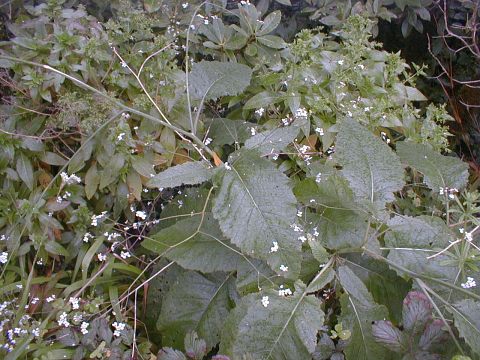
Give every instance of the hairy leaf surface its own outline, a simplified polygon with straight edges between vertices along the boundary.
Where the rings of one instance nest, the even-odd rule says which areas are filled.
[[[424,180],[428,187],[435,191],[441,188],[449,187],[450,188],[461,188],[465,186],[468,179],[468,164],[455,157],[448,156],[444,156],[430,149],[427,145],[408,142],[401,142],[397,144],[397,152],[401,159],[409,166],[420,172],[424,175]]]
[[[217,344],[220,338],[221,329],[231,307],[230,303],[229,292],[232,285],[234,286],[234,278],[229,274],[208,278],[195,272],[187,272],[179,277],[164,298],[157,326],[164,336],[162,340],[165,346],[182,347],[185,335],[190,331],[195,330],[201,338],[205,340],[209,348]]]
[[[315,297],[307,294],[305,286],[298,280],[295,284],[295,291],[293,296],[283,297],[273,290],[248,295],[242,298],[237,307],[229,316],[222,338],[220,352],[231,356],[236,359],[247,353],[251,354],[254,359],[278,359],[287,360],[308,359],[315,348],[317,340],[317,333],[323,324],[324,315],[320,307],[319,300]],[[269,304],[265,307],[262,303],[262,298],[268,296]]]
[[[351,339],[344,351],[347,360],[363,360],[380,359],[384,358],[385,350],[375,340],[372,331],[372,321],[383,320],[387,315],[387,309],[382,305],[376,304],[372,296],[363,283],[355,274],[351,269],[346,266],[341,266],[338,270],[338,278],[345,292],[340,299],[342,309],[342,313],[340,319],[345,329],[349,329],[352,334]]]
[[[202,99],[204,96],[206,100],[213,99],[223,96],[233,96],[242,92],[250,83],[252,71],[248,66],[238,63],[211,61],[202,61],[193,65],[192,70],[189,75],[190,94],[196,99]]]
[[[265,259],[274,271],[288,277],[294,277],[299,273],[301,258],[301,243],[290,226],[295,220],[296,216],[295,198],[288,183],[288,178],[282,173],[269,161],[260,157],[259,153],[253,150],[243,149],[230,156],[231,170],[224,169],[222,174],[216,179],[219,184],[219,189],[214,200],[213,213],[218,221],[223,232],[235,244],[248,255]],[[278,251],[270,252],[275,241],[278,245]],[[288,267],[288,271],[280,271],[281,264]]]
[[[465,339],[465,341],[477,355],[480,355],[480,303],[469,299],[458,302],[457,304],[453,305],[454,309],[450,309],[455,319],[455,325],[457,328],[461,337]]]
[[[394,192],[401,190],[404,184],[404,172],[401,164],[398,158],[388,145],[375,136],[368,130],[353,120],[349,119],[345,119],[338,127],[337,144],[337,157],[339,164],[343,166],[342,174],[349,182],[355,196],[360,200],[374,204],[376,209],[383,209],[386,203],[394,200]]]
[[[193,185],[202,183],[210,179],[214,172],[215,169],[209,168],[208,164],[201,161],[194,162],[188,162],[171,167],[157,174],[148,181],[147,186],[149,187],[164,188],[171,188],[183,185]]]

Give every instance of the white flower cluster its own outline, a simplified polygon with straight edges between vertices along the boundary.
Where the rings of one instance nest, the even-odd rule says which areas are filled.
[[[255,112],[256,115],[260,117],[263,116],[264,112],[265,114],[265,110],[262,106],[262,108],[257,109]]]
[[[81,182],[81,178],[74,174],[73,174],[69,176],[67,173],[63,172],[60,175],[62,179],[62,182],[67,185],[80,183]]]
[[[115,322],[112,325],[114,329],[115,328],[113,335],[114,333],[114,336],[119,337],[121,336],[121,331],[123,331],[125,329],[126,325],[125,323],[119,322]]]
[[[288,266],[286,266],[282,264],[281,266],[280,264],[280,270],[284,272],[287,272],[288,270]]]
[[[277,252],[279,248],[278,243],[277,241],[273,241],[273,245],[270,250],[270,254],[271,253]]]
[[[261,301],[263,306],[266,307],[269,305],[269,297],[267,296],[263,296]]]
[[[288,288],[284,288],[284,285],[280,285],[279,293],[278,291],[279,296],[285,297],[293,294],[291,290]]]
[[[4,264],[7,263],[8,259],[8,252],[2,252],[0,255],[0,263]]]
[[[93,239],[93,235],[90,233],[88,232],[84,234],[83,238],[83,242],[88,243],[90,239]]]
[[[439,189],[439,194],[442,195],[448,195],[448,198],[453,200],[455,198],[455,194],[458,193],[458,189],[457,188],[441,187]]]
[[[79,303],[80,299],[75,297],[70,297],[69,302],[72,306],[72,309],[76,310],[79,309]]]
[[[319,134],[321,136],[325,135],[324,134],[324,129],[320,127],[316,127],[315,130],[315,132]]]
[[[60,316],[57,322],[58,322],[59,326],[62,326],[67,328],[71,325],[70,324],[68,320],[68,316],[66,312],[63,312]]]
[[[300,118],[306,118],[308,115],[308,113],[306,109],[304,108],[300,108],[295,111],[295,117]]]
[[[476,286],[476,281],[471,277],[467,277],[467,281],[466,282],[461,284],[461,287],[465,289],[468,289]]]
[[[80,325],[80,330],[83,335],[89,334],[88,333],[89,331],[87,329],[89,325],[89,323],[87,322],[82,322],[81,327]]]
[[[97,225],[98,227],[98,220],[104,217],[107,213],[107,211],[103,211],[100,215],[92,215],[91,220],[91,225],[96,227]]]
[[[147,216],[147,214],[143,211],[136,211],[135,215],[137,216],[135,217],[141,218],[139,219],[145,220]]]

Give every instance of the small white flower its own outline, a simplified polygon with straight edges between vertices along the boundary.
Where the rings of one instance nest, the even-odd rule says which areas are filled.
[[[468,289],[476,286],[476,281],[471,277],[467,277],[467,281],[466,282],[461,284],[461,287],[465,289]]]
[[[267,296],[263,296],[261,301],[263,306],[266,307],[268,306],[269,302],[269,297]]]
[[[231,166],[227,163],[229,162],[225,162],[224,165],[225,169],[227,170],[231,170]]]
[[[67,313],[65,312],[63,312],[60,316],[58,320],[58,322],[59,326],[68,327],[70,326],[70,324],[67,318]]]
[[[308,239],[304,236],[300,236],[299,238],[298,236],[298,240],[299,240],[303,243]]]
[[[308,113],[306,109],[304,108],[301,108],[297,109],[295,113],[295,117],[302,118],[306,118],[308,115]]]
[[[297,217],[302,217],[303,213],[302,211],[298,210],[297,213]]]
[[[278,243],[279,242],[273,241],[273,245],[270,250],[271,253],[277,252],[279,248]]]
[[[94,238],[93,237],[93,235],[91,233],[87,232],[83,237],[83,242],[88,243],[90,239]]]
[[[39,328],[35,328],[34,330],[33,328],[31,332],[34,337],[39,337],[40,335],[40,330]]]
[[[251,130],[250,131],[252,136],[256,135],[256,133],[257,133],[255,128],[253,127],[249,129]]]
[[[443,187],[440,187],[439,189],[439,193],[440,195],[444,195],[444,191],[445,191]]]
[[[120,323],[114,322],[111,326],[115,328],[114,335],[114,336],[118,337],[121,336],[121,330],[122,332],[125,328],[126,324],[124,323],[118,322]]]
[[[207,147],[212,141],[212,139],[208,137],[208,138],[205,139],[204,143]]]
[[[8,252],[2,252],[0,255],[0,263],[4,264],[7,263],[8,259]]]
[[[209,24],[209,20],[207,19],[205,19],[204,22],[205,25],[208,25]]]
[[[262,108],[257,109],[255,112],[256,115],[260,117],[263,116],[263,115],[265,111],[265,110],[262,106]]]
[[[304,154],[308,152],[310,149],[311,148],[307,145],[302,145],[299,149],[300,153]]]
[[[102,262],[106,260],[107,256],[106,254],[100,253],[98,255],[97,253],[98,260]]]
[[[84,316],[80,313],[76,313],[73,317],[73,321],[74,323],[78,323],[82,321],[83,317]]]
[[[38,303],[39,299],[38,297],[34,297],[31,301],[31,305],[32,304],[34,305]]]
[[[321,172],[317,174],[315,178],[316,183],[320,183],[322,179],[322,174]]]
[[[336,62],[340,65],[343,65],[344,64],[344,60],[339,60]]]
[[[72,309],[76,310],[79,309],[79,300],[80,300],[79,298],[71,297],[70,296],[69,302],[72,306]]]
[[[89,323],[87,322],[82,322],[80,329],[81,333],[85,335],[86,334],[89,332],[87,329],[89,325]]]
[[[119,141],[123,140],[123,139],[125,135],[125,133],[124,132],[120,133],[117,137],[118,142]]]
[[[278,293],[280,297],[281,296],[284,297],[290,295],[292,295],[292,291],[288,288],[284,288],[284,285],[281,285]]]
[[[358,68],[360,68],[362,70],[364,70],[365,66],[363,64],[359,64],[358,66],[357,64]]]
[[[147,216],[147,214],[143,211],[136,211],[135,215],[137,216],[135,217],[141,218],[139,219],[145,220]]]
[[[122,61],[121,64],[122,67],[125,68],[128,66],[126,62]]]
[[[288,270],[288,266],[286,266],[282,264],[280,267],[280,270],[284,272],[287,272]]]
[[[301,232],[303,231],[301,227],[300,226],[296,224],[294,224],[290,225],[291,229],[292,227],[294,231],[297,232]]]
[[[47,303],[53,302],[56,298],[56,295],[52,294],[52,295],[46,298]]]
[[[185,9],[190,5],[187,3],[183,3],[182,6],[183,9]]]
[[[347,111],[347,115],[350,117],[354,116],[353,115],[351,111]]]
[[[126,259],[130,257],[131,257],[131,256],[130,252],[126,251],[121,251],[120,256],[122,257],[120,258]]]
[[[473,237],[471,232],[466,232],[465,234],[465,238],[468,242],[472,242],[473,241]]]
[[[316,127],[315,129],[315,133],[316,132],[321,136],[325,135],[324,134],[324,129],[320,127]]]

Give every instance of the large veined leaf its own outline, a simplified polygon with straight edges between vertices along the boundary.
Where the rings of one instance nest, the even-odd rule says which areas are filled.
[[[231,244],[224,237],[217,223],[210,212],[203,215],[199,215],[178,221],[173,225],[158,232],[148,237],[142,242],[142,246],[159,254],[165,254],[164,256],[171,260],[175,261],[185,269],[202,271],[203,272],[226,271],[236,270],[239,262],[246,261],[244,256]]]
[[[376,209],[383,209],[386,203],[394,200],[394,192],[401,190],[404,184],[404,171],[399,159],[386,143],[374,135],[367,129],[352,119],[346,119],[339,124],[336,146],[338,163],[343,167],[342,174],[348,180],[353,191],[356,197],[360,200],[374,204]]]
[[[231,155],[228,167],[215,179],[219,184],[212,211],[225,235],[246,254],[266,260],[273,270],[287,277],[293,278],[299,273],[301,258],[301,242],[291,228],[296,218],[295,198],[288,183],[288,178],[271,163],[254,150],[243,149]],[[278,248],[275,252],[270,251],[276,242]]]
[[[454,305],[454,309],[450,309],[454,317],[455,323],[460,335],[476,354],[480,356],[480,303],[469,299],[458,302]]]
[[[200,337],[205,340],[209,349],[217,344],[220,339],[220,333],[226,318],[231,307],[229,293],[234,286],[234,279],[229,273],[207,278],[195,272],[187,272],[178,278],[164,298],[157,324],[158,329],[163,333],[162,342],[165,346],[171,346],[175,348],[181,348],[186,334],[191,331],[196,331]]]
[[[236,63],[213,61],[202,61],[193,65],[192,70],[189,75],[190,94],[193,98],[198,99],[206,98],[204,100],[215,99],[222,96],[232,96],[237,95],[243,91],[250,83],[252,71],[248,66],[242,64]]]
[[[294,190],[297,197],[301,202],[309,206],[317,209],[317,213],[312,215],[314,219],[314,225],[319,233],[319,239],[322,245],[330,249],[355,248],[359,248],[364,245],[367,222],[366,216],[362,213],[355,210],[358,206],[354,202],[353,194],[346,180],[336,175],[332,175],[319,183],[310,178],[299,183]]]
[[[387,309],[382,305],[376,304],[372,296],[368,291],[366,287],[350,268],[346,266],[340,266],[337,272],[339,281],[345,292],[340,299],[342,310],[339,320],[342,324],[344,329],[349,329],[352,335],[349,342],[344,351],[347,360],[362,360],[381,359],[385,358],[385,351],[380,344],[375,341],[372,331],[372,322],[379,320],[383,320],[387,315]]]
[[[401,142],[397,144],[397,152],[401,159],[409,166],[420,172],[424,175],[424,181],[428,187],[437,192],[441,188],[447,187],[452,188],[461,188],[465,186],[468,179],[468,165],[456,157],[444,156],[430,149],[427,145],[408,142]]]
[[[220,352],[230,356],[234,359],[241,359],[243,354],[250,354],[255,360],[287,360],[308,359],[315,349],[317,338],[317,333],[323,325],[324,315],[320,307],[319,300],[314,296],[308,295],[304,284],[297,280],[295,284],[295,291],[293,296],[284,297],[272,290],[248,295],[242,298],[234,311],[230,314],[223,332],[220,347]]]
[[[16,164],[16,170],[19,176],[22,180],[27,186],[30,190],[33,190],[34,182],[35,181],[34,177],[34,173],[32,164],[28,157],[22,153],[18,156]]]
[[[208,164],[200,161],[188,162],[171,167],[157,174],[148,181],[147,186],[149,187],[164,188],[171,188],[183,185],[192,185],[199,184],[208,180],[214,173],[214,169],[210,168]]]
[[[233,120],[226,118],[215,118],[205,122],[209,129],[208,133],[208,137],[212,139],[212,145],[217,146],[221,146],[226,144],[243,143],[251,137],[252,129],[256,129],[258,125],[241,120]]]
[[[419,274],[445,279],[454,280],[458,271],[455,266],[443,262],[449,258],[443,254],[427,260],[427,257],[440,251],[446,247],[454,240],[452,234],[442,219],[435,217],[422,216],[418,217],[397,216],[388,221],[388,225],[391,229],[385,236],[385,244],[390,250],[388,255],[388,259],[395,263]],[[400,275],[404,275],[394,268]]]
[[[300,128],[293,124],[292,125],[285,127],[278,128],[259,133],[255,135],[248,139],[245,143],[245,148],[255,149],[264,155],[269,154],[273,154],[277,153],[281,151],[285,148],[295,139],[299,132]]]

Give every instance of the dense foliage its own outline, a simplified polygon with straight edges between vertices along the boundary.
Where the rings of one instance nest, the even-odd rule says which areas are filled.
[[[480,351],[479,230],[480,195],[469,182],[469,166],[449,150],[449,126],[454,120],[443,105],[429,104],[416,83],[427,69],[406,63],[399,54],[385,51],[371,36],[377,29],[371,18],[401,18],[404,35],[427,19],[427,1],[375,1],[364,11],[348,9],[348,16],[336,8],[325,17],[319,2],[303,14],[328,26],[299,30],[289,42],[280,11],[271,7],[290,5],[288,1],[231,4],[224,2],[115,2],[105,15],[95,1],[87,7],[59,0],[50,0],[37,5],[20,5],[5,27],[9,38],[0,44],[2,109],[0,135],[0,294],[1,356],[7,359],[217,359],[480,359]]]

